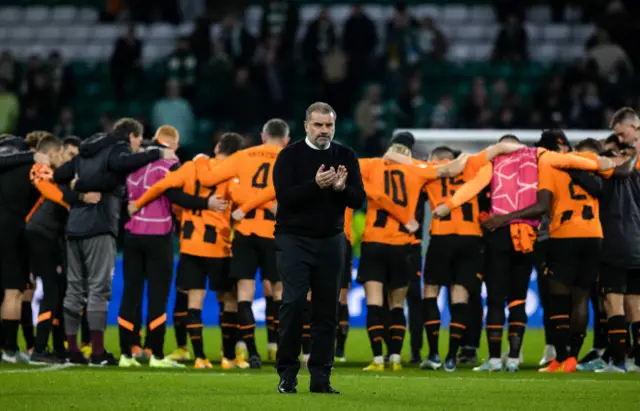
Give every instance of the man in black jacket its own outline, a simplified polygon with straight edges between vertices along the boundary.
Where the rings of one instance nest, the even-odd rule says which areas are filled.
[[[4,337],[2,360],[11,363],[21,362],[25,363],[29,362],[29,358],[18,350],[17,336],[21,318],[22,298],[22,293],[28,281],[29,271],[24,234],[25,218],[37,200],[39,192],[29,183],[30,164],[8,162],[11,168],[7,169],[3,167],[0,176],[0,225],[3,229],[3,233],[0,237],[0,289],[4,290],[1,315],[2,321],[2,329]],[[12,157],[28,149],[23,139],[10,136],[3,138],[0,148],[0,155]],[[32,160],[35,154],[27,152]]]
[[[627,179],[609,179],[604,186],[602,198],[600,202],[601,221],[604,234],[604,240],[601,258],[600,279],[600,292],[605,295],[605,307],[608,317],[611,363],[599,372],[625,372],[625,370],[640,371],[640,173],[636,168]],[[622,145],[633,147],[636,158],[640,145],[638,131],[640,127],[640,119],[633,109],[626,107],[617,111],[612,118],[611,127]],[[631,327],[634,344],[632,356],[636,360],[625,365],[626,344],[629,338],[627,321],[631,323]]]
[[[344,232],[344,216],[346,207],[357,209],[362,206],[365,196],[357,155],[349,148],[333,141],[336,112],[327,103],[314,103],[307,109],[305,121],[306,139],[290,145],[281,151],[274,166],[273,179],[279,209],[276,218],[275,238],[277,247],[277,266],[283,285],[283,298],[280,313],[280,341],[276,358],[276,367],[280,376],[279,393],[295,393],[300,362],[298,358],[300,352],[303,321],[302,311],[308,292],[312,290],[312,322],[311,333],[313,342],[308,367],[311,374],[310,392],[337,394],[330,384],[330,375],[333,362],[339,288],[344,262],[346,242]]]
[[[90,366],[117,365],[112,355],[104,351],[104,331],[106,327],[108,304],[111,297],[111,286],[116,254],[116,240],[121,208],[124,197],[124,186],[127,174],[149,163],[162,158],[176,158],[175,153],[167,149],[153,150],[136,153],[142,141],[143,127],[137,120],[125,118],[117,122],[109,134],[97,134],[81,143],[79,155],[54,171],[54,181],[59,184],[70,184],[78,192],[96,191],[101,193],[101,200],[96,204],[84,204],[71,207],[66,229],[67,239],[67,291],[64,302],[64,318],[70,361],[84,363],[77,342],[77,336],[86,295],[88,300],[86,314],[91,331],[92,351]]]

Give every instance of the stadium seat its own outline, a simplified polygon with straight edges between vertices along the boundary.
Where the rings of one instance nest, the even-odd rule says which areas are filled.
[[[10,28],[8,27],[4,27],[0,26],[0,44],[3,44],[7,42],[9,38],[9,34]]]
[[[466,41],[474,41],[476,42],[486,40],[492,40],[494,37],[494,33],[490,26],[474,24],[470,23],[463,28],[454,32],[455,38],[459,40]]]
[[[177,35],[175,36],[190,36],[194,30],[195,26],[195,22],[185,22],[181,24],[180,24],[177,29],[175,34]]]
[[[158,23],[152,25],[147,35],[148,39],[171,41],[175,40],[176,36],[176,30],[174,26],[169,24],[163,23]]]
[[[435,20],[439,20],[441,16],[441,10],[438,6],[430,4],[426,4],[424,5],[420,5],[411,7],[411,13],[417,17],[415,18],[421,19],[425,17],[431,17],[435,19]]]
[[[62,35],[63,38],[66,42],[78,44],[82,44],[87,42],[89,38],[92,29],[87,25],[70,25],[63,30]]]
[[[449,51],[448,56],[449,60],[456,62],[468,60],[471,55],[469,46],[462,44],[456,44],[451,47]]]
[[[17,43],[27,44],[32,42],[35,37],[36,32],[35,29],[30,26],[18,26],[12,27],[9,31],[8,36],[11,40]]]
[[[584,45],[591,35],[593,35],[596,31],[596,26],[589,24],[582,24],[580,25],[575,25],[571,27],[571,38],[572,42]]]
[[[24,20],[26,24],[35,23],[41,23],[45,21],[49,20],[49,15],[50,11],[48,7],[42,6],[34,6],[32,7],[27,7],[24,16]]]
[[[494,11],[491,6],[485,5],[475,5],[470,8],[469,12],[470,20],[476,23],[491,23],[496,20]]]
[[[555,24],[545,25],[543,30],[544,34],[543,35],[545,40],[550,43],[564,43],[569,42],[571,34],[570,27],[566,25]]]
[[[18,24],[23,20],[24,10],[18,7],[2,7],[0,10],[0,25],[12,24]]]
[[[321,9],[320,5],[306,5],[301,7],[299,11],[300,25],[305,25],[312,21],[314,21],[318,16]]]
[[[52,26],[46,25],[41,28],[37,30],[36,36],[41,43],[45,43],[57,45],[57,44],[63,37],[63,32],[64,28],[57,26]]]
[[[78,14],[78,9],[72,6],[58,6],[53,8],[51,15],[52,22],[59,23],[66,23],[71,22],[75,20]]]
[[[558,55],[558,47],[554,44],[542,44],[536,47],[532,47],[530,52],[533,59],[538,61],[545,62],[549,62],[555,60]]]
[[[490,59],[493,51],[493,46],[489,44],[484,43],[480,44],[476,44],[471,47],[471,58],[476,61],[485,61]]]
[[[443,8],[441,18],[445,22],[442,24],[455,24],[464,22],[469,19],[469,15],[468,8],[464,5],[459,4],[455,5],[445,5]]]
[[[93,23],[97,21],[98,21],[99,14],[97,10],[95,8],[87,7],[83,7],[79,12],[77,18],[79,22],[89,23]]]
[[[124,31],[124,27],[116,25],[110,24],[100,24],[93,27],[89,35],[93,34],[93,41],[105,44],[114,43],[117,39]]]
[[[529,21],[539,23],[549,23],[551,20],[551,9],[547,6],[533,6],[527,11],[526,16],[526,20]]]

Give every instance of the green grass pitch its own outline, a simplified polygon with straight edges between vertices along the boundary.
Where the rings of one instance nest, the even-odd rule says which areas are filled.
[[[456,373],[424,371],[407,364],[402,371],[371,374],[360,371],[371,358],[366,332],[362,329],[351,330],[347,344],[347,364],[336,364],[332,379],[334,387],[343,392],[341,396],[312,395],[308,393],[309,376],[306,370],[301,371],[297,395],[279,395],[276,390],[278,379],[272,364],[265,363],[262,370],[236,370],[223,372],[216,362],[214,370],[152,370],[146,367],[134,370],[81,368],[62,368],[0,365],[0,410],[14,411],[23,410],[219,410],[275,411],[352,410],[380,411],[399,410],[552,410],[640,410],[640,374],[540,374],[535,371],[544,346],[542,332],[530,329],[526,334],[524,347],[525,365],[520,372],[487,374],[472,372],[468,366],[461,366]],[[205,343],[211,359],[219,360],[220,334],[217,328],[208,328],[205,334]],[[118,354],[117,328],[110,328],[107,333],[107,349]],[[257,330],[258,345],[264,350],[266,346],[265,330]],[[168,330],[166,352],[175,348],[173,331]],[[446,336],[444,332],[441,338],[441,353],[446,353]],[[481,357],[486,357],[486,344],[482,341]],[[588,336],[584,349],[589,350],[592,339]],[[408,359],[407,340],[403,357]]]

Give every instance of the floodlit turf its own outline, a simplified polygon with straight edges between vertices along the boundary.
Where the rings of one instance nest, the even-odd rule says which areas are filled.
[[[347,345],[348,364],[337,364],[332,379],[334,387],[344,393],[340,396],[312,395],[308,393],[309,373],[303,370],[299,379],[299,394],[286,396],[276,393],[277,377],[272,364],[265,364],[262,370],[243,370],[222,372],[218,366],[212,370],[151,370],[146,367],[134,370],[111,369],[36,367],[0,365],[0,410],[201,410],[256,410],[260,411],[363,410],[369,411],[406,410],[514,410],[535,409],[541,411],[555,409],[569,410],[640,409],[640,374],[538,374],[535,367],[543,349],[542,332],[528,330],[524,344],[525,369],[515,374],[504,373],[486,374],[472,372],[468,366],[462,366],[457,373],[422,371],[411,365],[399,372],[386,372],[373,375],[360,371],[371,357],[365,330],[359,329],[351,332]],[[218,329],[206,329],[205,340],[210,358],[218,360],[220,335]],[[117,354],[117,329],[108,330],[107,347]],[[263,329],[257,332],[259,345],[265,347],[266,338]],[[175,347],[171,329],[167,338],[167,352]],[[441,339],[441,353],[447,353],[444,334]],[[591,346],[590,336],[585,345],[585,350]],[[483,348],[481,357],[487,353]]]

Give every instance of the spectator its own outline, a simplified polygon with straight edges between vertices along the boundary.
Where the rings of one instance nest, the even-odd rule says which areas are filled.
[[[174,81],[178,83],[183,95],[190,100],[193,98],[196,84],[197,64],[197,60],[190,48],[189,40],[185,37],[180,37],[176,42],[176,48],[169,57],[167,64],[167,77],[169,81]]]
[[[114,124],[113,115],[109,112],[102,112],[99,119],[99,122],[95,130],[91,134],[99,133],[103,133],[110,132],[112,129]]]
[[[429,117],[428,117],[426,101],[422,95],[422,83],[419,75],[413,75],[408,79],[407,84],[403,93],[398,100],[398,106],[399,110],[398,123],[399,127],[412,128],[419,128],[428,126]]]
[[[290,57],[294,50],[296,35],[299,23],[298,8],[292,1],[280,0],[265,0],[263,8],[261,27],[261,39],[264,40],[272,38],[276,38],[280,41],[279,57],[286,59]]]
[[[206,0],[179,0],[178,5],[180,10],[181,16],[185,21],[191,21],[195,20],[206,13]]]
[[[5,87],[6,89],[14,92],[18,92],[20,85],[21,75],[20,64],[16,62],[10,52],[4,50],[0,55],[0,80],[5,82]]]
[[[553,75],[543,83],[543,88],[538,94],[535,100],[535,106],[540,108],[540,120],[542,127],[551,127],[565,121],[566,102],[564,100],[563,85],[562,78],[558,75]]]
[[[199,64],[205,64],[209,59],[212,45],[210,35],[210,26],[209,21],[206,17],[201,17],[196,20],[195,27],[189,38],[190,47],[194,54]]]
[[[8,88],[6,79],[0,79],[0,133],[13,133],[15,132],[20,113],[20,106],[19,101],[15,93]]]
[[[74,121],[74,115],[72,109],[69,107],[64,107],[60,112],[59,118],[57,124],[53,128],[53,134],[60,138],[76,135],[76,129]]]
[[[169,124],[175,127],[180,133],[180,141],[181,145],[188,147],[193,145],[194,139],[195,118],[190,105],[187,100],[181,97],[180,83],[175,80],[168,80],[166,87],[166,97],[156,102],[153,107],[151,123],[154,130],[163,125]]]
[[[598,129],[603,126],[605,115],[605,109],[600,97],[598,88],[595,83],[587,83],[585,86],[582,101],[582,116],[581,127],[585,129]]]
[[[418,22],[409,15],[404,4],[400,4],[395,6],[395,13],[387,27],[386,52],[387,62],[388,68],[392,71],[397,72],[398,70],[402,71],[415,65],[419,60],[420,56],[417,41],[416,30],[418,26]]]
[[[485,128],[491,126],[493,114],[489,107],[487,100],[486,86],[484,78],[478,77],[474,79],[472,90],[465,103],[462,109],[461,118],[463,126],[469,128]]]
[[[503,106],[504,106],[509,94],[509,89],[506,81],[504,78],[500,78],[492,85],[491,96],[491,109],[496,110]]]
[[[323,8],[316,19],[310,23],[305,34],[302,45],[302,54],[307,70],[307,76],[310,81],[315,82],[322,77],[322,63],[329,51],[333,48],[337,41],[334,26],[331,20],[328,8]]]
[[[446,54],[447,48],[447,42],[444,34],[436,24],[432,17],[425,17],[422,21],[421,26],[418,31],[417,37],[418,46],[422,57],[428,60],[442,60]]]
[[[223,43],[226,54],[230,56],[234,64],[234,67],[249,66],[252,61],[257,44],[255,39],[247,30],[243,23],[232,13],[224,19],[222,23],[222,30],[221,39]]]
[[[344,27],[343,40],[343,44],[344,50],[348,57],[348,81],[350,95],[349,102],[351,103],[363,83],[369,81],[372,77],[375,67],[373,60],[378,42],[378,37],[375,25],[371,19],[365,14],[361,6],[355,5],[352,9],[352,14],[346,22]]]
[[[497,129],[507,130],[515,128],[516,117],[513,109],[509,107],[504,107],[499,110],[494,127]]]
[[[231,110],[230,117],[233,122],[234,129],[240,134],[253,134],[260,126],[263,109],[261,105],[261,100],[257,92],[250,82],[250,73],[248,68],[239,68],[236,72],[234,88],[231,95],[230,102],[230,108]]]
[[[494,47],[493,58],[497,60],[512,61],[520,61],[528,59],[528,35],[519,17],[515,14],[508,15],[506,24],[502,27],[496,39]]]
[[[278,37],[271,37],[266,41],[264,46],[260,48],[257,54],[257,62],[256,67],[257,79],[266,112],[266,116],[270,118],[281,116],[286,110],[285,105],[287,101],[286,97],[286,69],[285,64],[282,60],[278,58],[280,47],[280,41]]]
[[[28,58],[27,65],[25,75],[21,78],[20,94],[24,96],[28,94],[33,89],[34,85],[34,81],[37,73],[40,73],[44,71],[44,67],[40,56],[36,55],[32,55]]]
[[[54,114],[54,95],[52,86],[49,75],[44,69],[40,69],[32,74],[33,82],[26,95],[24,98],[24,106],[29,108],[35,111],[35,115],[39,117],[39,124],[46,124],[46,127],[40,127],[37,129],[47,130],[51,128]]]
[[[116,97],[119,100],[124,99],[124,92],[126,83],[129,79],[133,78],[137,88],[141,87],[144,75],[142,61],[142,43],[136,36],[136,32],[135,25],[130,25],[126,35],[119,38],[116,42],[111,60],[111,77]]]
[[[329,103],[338,112],[345,112],[350,109],[348,89],[346,85],[347,73],[347,57],[338,44],[336,44],[325,57],[323,64],[324,71],[323,74],[325,97],[325,101]]]
[[[440,100],[434,109],[431,115],[431,128],[453,128],[455,124],[455,107],[454,100],[452,96],[447,94],[440,98]]]
[[[68,103],[75,93],[75,80],[71,67],[65,64],[59,52],[53,51],[49,57],[49,61],[51,73],[52,86],[54,95],[54,103],[58,106]]]
[[[230,98],[234,80],[233,64],[229,56],[225,53],[224,48],[220,41],[214,40],[212,44],[212,49],[211,56],[207,64],[203,66],[199,77],[201,81],[198,91],[198,102],[202,103],[198,109],[202,111],[202,115],[213,120],[224,120],[228,114],[228,102]]]
[[[381,140],[387,129],[385,110],[382,100],[382,90],[380,84],[370,84],[367,88],[363,97],[356,107],[355,116],[355,122],[359,131],[359,146],[365,155],[378,155],[381,149]]]
[[[627,67],[628,70],[632,72],[633,68],[629,59],[625,51],[618,45],[612,42],[608,33],[602,30],[598,32],[596,43],[587,54],[587,58],[594,60],[597,65],[599,71],[598,72],[601,77],[608,77],[622,64]]]

